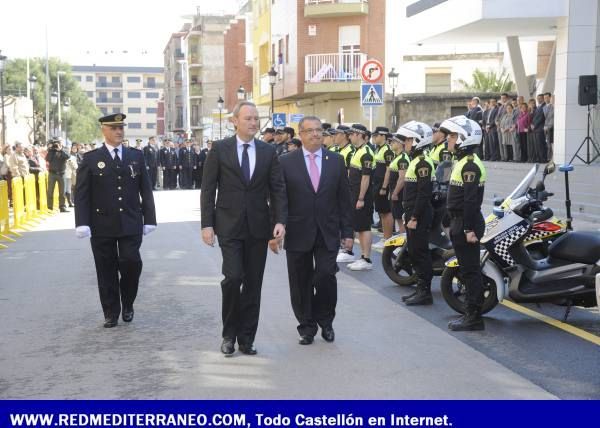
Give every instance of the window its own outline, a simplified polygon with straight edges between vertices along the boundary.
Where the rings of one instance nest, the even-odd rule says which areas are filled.
[[[131,123],[131,122],[127,124],[128,129],[141,129],[141,123]]]
[[[126,111],[130,114],[140,114],[142,111],[143,110],[139,107],[128,107],[128,111]]]
[[[112,109],[112,113],[114,114],[119,113],[121,112],[121,108],[119,107],[113,107]]]
[[[121,99],[121,93],[119,92],[112,92],[112,99]]]
[[[79,75],[75,75],[73,76],[74,80],[75,80],[79,82],[81,82],[82,78],[83,77]]]
[[[141,98],[141,93],[139,92],[128,92],[127,95],[128,98]]]
[[[92,91],[87,91],[86,94],[88,97],[93,98],[94,96],[94,92]]]
[[[157,112],[157,108],[151,107],[147,108],[146,109],[146,113],[149,114],[156,114]]]
[[[425,80],[425,93],[446,93],[451,92],[451,70],[447,68],[430,68],[426,69]]]
[[[146,126],[147,129],[155,129],[156,126],[155,125],[157,124],[153,123],[147,123]]]
[[[149,92],[147,93],[146,94],[146,98],[150,98],[154,99],[155,98],[159,98],[159,93],[157,92]]]
[[[156,86],[156,78],[154,77],[148,77],[147,80],[146,86],[149,88],[155,88]]]
[[[138,76],[128,76],[127,78],[127,82],[130,83],[137,83],[141,82],[141,78]]]
[[[107,99],[107,93],[105,92],[99,92],[98,95],[99,98],[103,99]]]
[[[361,37],[359,25],[354,25],[352,26],[340,26],[338,30],[338,40],[339,52],[344,53],[356,53],[360,52],[360,37]]]
[[[101,111],[103,115],[107,115],[108,113],[108,109],[103,107],[104,108],[100,108],[100,112]]]
[[[113,84],[114,83],[120,83],[120,77],[118,76],[112,76],[111,80]]]
[[[86,82],[93,82],[93,76],[86,76]]]
[[[290,34],[286,35],[285,50],[285,63],[288,64],[289,64],[289,35]]]

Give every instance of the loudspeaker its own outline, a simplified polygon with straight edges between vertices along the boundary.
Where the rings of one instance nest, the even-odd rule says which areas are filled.
[[[597,90],[598,92],[597,81],[597,75],[580,75],[579,79],[578,104],[582,106],[592,105],[596,105],[598,103]]]

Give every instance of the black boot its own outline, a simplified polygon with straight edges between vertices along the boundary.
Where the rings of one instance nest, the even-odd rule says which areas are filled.
[[[73,207],[74,206],[71,199],[71,194],[69,193],[65,193],[65,198],[67,202],[69,207]]]
[[[408,306],[427,305],[432,305],[433,301],[430,289],[431,289],[431,284],[425,284],[418,282],[417,289],[415,295],[405,300],[405,304]]]
[[[481,315],[481,309],[478,307],[472,306],[468,306],[465,314],[459,318],[453,321],[449,322],[448,326],[449,330],[456,331],[480,331],[485,329],[484,321]]]
[[[407,295],[402,296],[401,300],[404,302],[406,302],[406,300],[411,298],[415,296],[417,293],[417,291],[416,290],[411,293]]]

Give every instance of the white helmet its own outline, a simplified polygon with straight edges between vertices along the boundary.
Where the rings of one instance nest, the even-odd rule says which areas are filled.
[[[413,138],[417,144],[414,148],[418,150],[424,148],[432,143],[433,135],[432,128],[428,124],[421,122],[411,121],[406,123],[398,128],[397,134],[406,138]]]
[[[456,144],[458,148],[463,149],[467,147],[480,145],[483,134],[479,124],[463,115],[453,117],[442,122],[440,126],[440,130],[446,133],[457,133],[459,137]]]

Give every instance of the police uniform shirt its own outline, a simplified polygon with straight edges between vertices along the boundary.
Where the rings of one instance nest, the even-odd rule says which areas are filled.
[[[412,210],[411,217],[419,218],[424,214],[426,209],[431,206],[432,188],[432,175],[434,168],[433,161],[422,152],[413,158],[409,164],[405,177],[405,182],[403,194],[403,205],[408,210]]]
[[[350,163],[355,152],[355,148],[352,144],[348,143],[347,145],[342,148],[338,148],[338,153],[340,153],[344,159],[346,167],[348,170],[350,167]]]
[[[475,224],[477,219],[480,214],[484,193],[484,187],[487,175],[484,165],[475,153],[460,155],[452,171],[448,193],[447,206],[449,212],[463,216],[464,226],[464,230],[474,230]]]
[[[410,159],[407,154],[404,152],[396,156],[392,161],[389,166],[390,170],[389,179],[389,187],[390,193],[394,191],[396,185],[399,178],[399,171],[406,171],[410,162]],[[401,195],[402,191],[398,194]]]
[[[447,145],[447,141],[444,141],[436,146],[431,152],[430,156],[433,161],[435,165],[437,165],[445,161],[453,161],[453,154],[448,150]]]
[[[363,176],[372,176],[374,158],[373,153],[367,144],[364,144],[356,150],[351,159],[350,164],[349,180],[351,191],[356,195],[360,193],[360,187]],[[368,195],[371,192],[367,192]]]
[[[388,145],[389,144],[383,144],[378,150],[374,157],[375,163],[375,168],[373,176],[373,180],[378,186],[382,185],[384,180],[386,169],[394,158],[395,157],[394,153]]]

